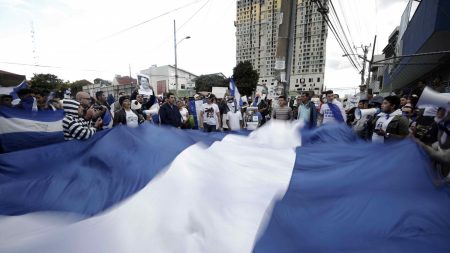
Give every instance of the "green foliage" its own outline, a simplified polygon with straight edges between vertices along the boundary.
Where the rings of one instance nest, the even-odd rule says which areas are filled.
[[[235,80],[236,84],[237,87],[241,95],[251,96],[252,94],[256,89],[257,83],[258,83],[259,75],[257,71],[253,69],[253,67],[250,61],[245,61],[237,64],[235,68],[233,68],[233,79]]]
[[[35,74],[31,79],[31,88],[38,90],[46,91],[51,92],[56,92],[61,98],[65,91],[70,88],[73,97],[77,92],[82,91],[82,88],[84,85],[93,84],[85,79],[76,81],[72,83],[68,81],[64,81],[60,79],[55,75],[51,74]]]
[[[227,79],[222,76],[214,74],[209,74],[211,75],[202,75],[196,78],[195,82],[196,92],[203,91],[211,92],[212,91],[212,87],[228,87],[228,79]]]
[[[58,78],[56,75],[50,74],[34,74],[34,75],[31,79],[31,86],[32,88],[37,90],[52,91],[57,91],[68,86],[68,83],[64,82],[63,80]]]
[[[71,84],[70,86],[72,95],[75,95],[77,92],[82,91],[82,87],[86,85],[92,84],[92,83],[84,79],[83,80],[79,80],[72,83]]]

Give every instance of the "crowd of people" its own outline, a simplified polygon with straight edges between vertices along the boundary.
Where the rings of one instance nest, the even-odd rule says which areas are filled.
[[[321,97],[306,92],[299,95],[294,99],[278,96],[276,105],[269,99],[258,94],[242,103],[229,96],[218,98],[212,94],[205,96],[198,94],[191,101],[187,98],[177,98],[173,93],[167,93],[165,97],[142,95],[137,90],[130,94],[120,93],[116,102],[112,101],[101,91],[96,92],[94,98],[85,92],[78,92],[73,99],[60,99],[54,96],[49,99],[49,93],[44,91],[34,91],[30,89],[21,89],[17,94],[19,100],[14,103],[12,95],[0,95],[0,106],[12,107],[28,110],[42,111],[63,109],[65,114],[63,121],[64,140],[87,139],[99,131],[121,125],[136,127],[145,122],[183,129],[191,129],[198,128],[206,132],[221,131],[239,131],[245,128],[250,129],[250,122],[256,122],[258,128],[262,126],[269,120],[290,121],[302,121],[308,129],[327,124],[348,124],[362,140],[377,143],[390,143],[410,137],[422,145],[441,168],[442,173],[447,175],[450,169],[450,113],[444,108],[420,109],[416,107],[420,95],[401,96],[393,95],[384,97],[367,94],[360,94],[357,107],[345,108],[338,95],[329,90],[323,93]]]

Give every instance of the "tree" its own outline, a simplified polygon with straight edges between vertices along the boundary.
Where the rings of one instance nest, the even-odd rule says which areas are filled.
[[[64,82],[63,80],[58,78],[56,75],[50,74],[34,74],[34,75],[31,79],[31,87],[34,89],[48,91],[56,91],[61,90],[61,89],[66,87],[68,83]]]
[[[257,83],[258,83],[259,75],[257,71],[253,69],[253,67],[250,61],[245,61],[243,62],[239,62],[233,70],[233,78],[235,81],[237,87],[241,95],[251,96],[252,94],[256,89]]]
[[[211,92],[212,91],[212,87],[228,87],[228,83],[227,79],[220,75],[215,74],[211,74],[209,75],[202,75],[196,78],[195,82],[195,86],[196,92],[203,91]]]
[[[70,84],[71,92],[72,94],[76,94],[78,92],[83,90],[83,86],[89,85],[92,84],[92,83],[84,79],[83,80],[79,80],[74,82]]]

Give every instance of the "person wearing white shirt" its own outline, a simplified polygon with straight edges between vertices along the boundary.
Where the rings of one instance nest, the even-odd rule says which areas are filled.
[[[181,117],[182,123],[182,127],[183,129],[187,128],[188,121],[189,117],[189,112],[187,108],[186,107],[185,102],[180,100],[181,101],[178,101],[177,105],[179,109]]]
[[[228,101],[228,106],[229,110],[226,115],[226,124],[227,124],[230,131],[239,131],[242,129],[243,125],[243,121],[242,114],[240,110],[236,110],[236,108],[233,101],[229,102]]]
[[[343,107],[342,103],[338,101],[334,98],[334,94],[332,90],[330,90],[326,92],[326,94],[327,102],[322,105],[320,109],[320,113],[322,117],[322,124],[339,123],[345,123],[346,121],[346,115],[345,110]]]
[[[121,124],[130,127],[136,127],[140,124],[144,122],[144,118],[135,111],[131,109],[131,102],[129,97],[128,96],[124,96],[119,99],[119,102],[122,107],[121,110],[115,112],[113,122],[113,126],[116,126]]]
[[[200,128],[203,128],[205,132],[209,132],[216,131],[218,125],[220,130],[222,128],[220,120],[220,111],[218,107],[214,102],[215,96],[212,94],[210,94],[207,99],[207,103],[203,104],[202,108],[200,112],[200,125],[199,123]]]

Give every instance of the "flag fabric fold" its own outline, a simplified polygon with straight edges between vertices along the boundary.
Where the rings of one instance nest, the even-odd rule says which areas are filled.
[[[418,145],[408,140],[394,144],[370,144],[358,141],[352,131],[342,125],[329,125],[313,130],[300,129],[300,124],[272,122],[253,132],[239,135],[218,133],[211,134],[167,128],[161,128],[148,124],[135,128],[120,127],[101,132],[88,141],[74,141],[0,155],[0,215],[0,252],[240,252],[450,252],[450,243],[449,188],[435,188],[431,181],[429,160]]]
[[[20,109],[4,107],[0,107],[0,145],[4,152],[8,152],[43,146],[64,141],[62,126],[62,119],[64,118],[64,114],[63,110],[51,111],[29,111]]]
[[[243,104],[243,100],[242,102],[241,96],[237,87],[234,79],[231,78],[230,81],[229,87],[230,91],[230,95],[234,98],[235,106],[235,107],[238,111]]]

